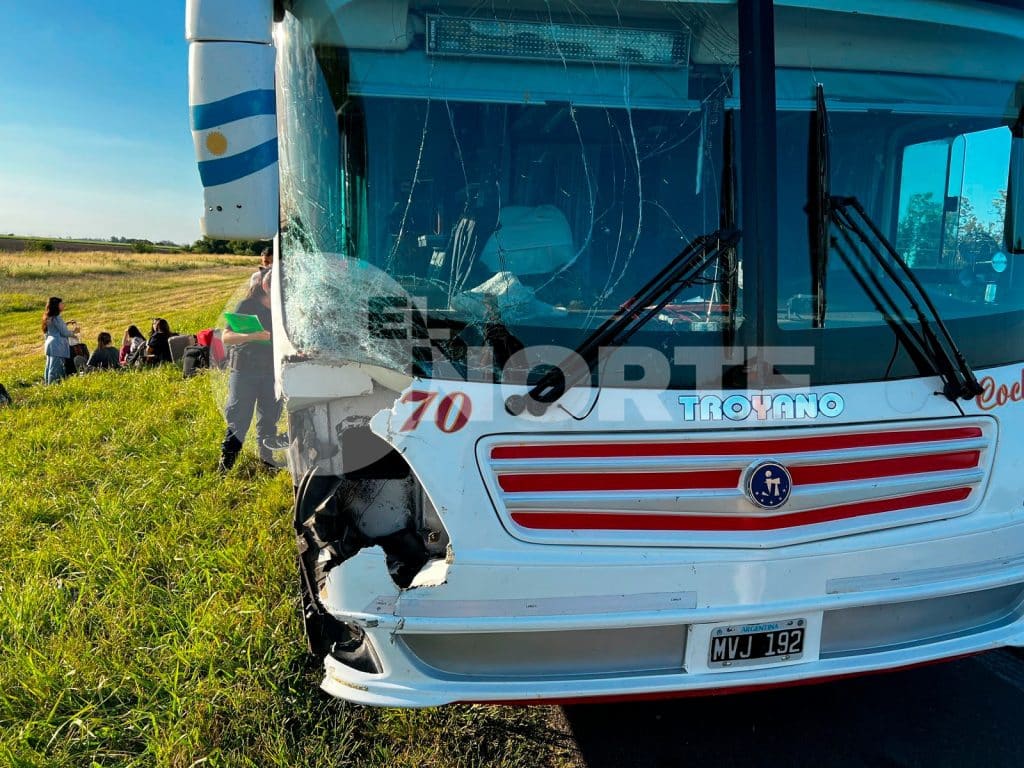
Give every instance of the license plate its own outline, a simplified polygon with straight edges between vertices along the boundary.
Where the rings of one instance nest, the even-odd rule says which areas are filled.
[[[724,625],[713,628],[709,637],[708,668],[729,668],[801,660],[804,653],[808,622],[804,617],[747,624]]]

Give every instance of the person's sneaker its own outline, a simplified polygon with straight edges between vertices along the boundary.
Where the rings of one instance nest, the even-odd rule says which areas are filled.
[[[261,441],[262,446],[268,450],[272,451],[279,450],[285,450],[291,445],[287,434],[281,435],[280,434],[273,437],[266,438]]]

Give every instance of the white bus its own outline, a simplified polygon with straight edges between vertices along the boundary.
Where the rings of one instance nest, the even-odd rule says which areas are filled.
[[[491,0],[190,0],[187,10],[192,128],[205,196],[204,233],[215,238],[275,238],[273,335],[278,386],[286,404],[304,614],[310,648],[323,657],[327,692],[364,704],[417,707],[456,702],[596,701],[749,689],[887,670],[1024,642],[1024,343],[1024,218],[1019,194],[1024,157],[1024,13],[1012,2],[973,0]]]

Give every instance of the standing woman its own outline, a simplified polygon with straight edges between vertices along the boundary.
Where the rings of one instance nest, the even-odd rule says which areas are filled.
[[[64,378],[66,374],[66,361],[71,355],[69,339],[78,332],[77,323],[72,323],[71,329],[60,316],[64,308],[63,300],[58,297],[50,297],[42,319],[42,330],[45,336],[44,349],[46,360],[44,379],[47,384],[54,383]]]

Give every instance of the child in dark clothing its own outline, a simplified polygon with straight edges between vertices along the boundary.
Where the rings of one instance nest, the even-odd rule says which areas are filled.
[[[97,338],[97,348],[88,359],[86,369],[90,371],[102,369],[116,369],[120,368],[118,350],[112,346],[112,338],[110,334],[106,332],[101,332]]]
[[[149,352],[147,356],[147,361],[152,363],[173,362],[169,344],[169,339],[173,334],[167,321],[162,318],[157,318],[153,321],[152,332],[148,340]]]

